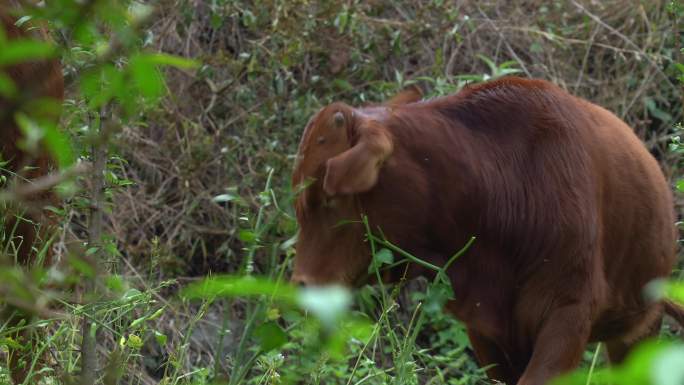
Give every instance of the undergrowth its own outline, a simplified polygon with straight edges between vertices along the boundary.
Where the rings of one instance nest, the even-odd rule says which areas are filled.
[[[81,375],[84,321],[97,341],[98,380],[105,384],[345,384],[468,384],[489,383],[475,363],[464,326],[440,309],[453,292],[436,269],[435,281],[405,281],[393,286],[367,285],[351,293],[341,289],[302,290],[288,286],[296,229],[289,178],[299,137],[309,117],[329,101],[340,100],[356,105],[380,102],[409,84],[418,84],[431,97],[456,92],[465,85],[509,74],[546,78],[619,114],[638,132],[674,182],[681,173],[677,123],[682,120],[681,10],[675,2],[644,1],[626,8],[623,1],[584,2],[566,1],[351,1],[228,1],[163,0],[150,2],[58,0],[34,12],[50,21],[61,54],[68,88],[61,125],[75,161],[93,162],[97,152],[106,149],[103,235],[92,240],[93,174],[76,173],[77,178],[65,178],[59,186],[64,205],[47,208],[57,217],[58,227],[34,246],[39,261],[51,246],[58,263],[52,266],[17,267],[9,231],[0,230],[3,243],[0,294],[5,301],[20,292],[35,316],[29,324],[0,328],[0,384],[9,382],[6,362],[13,351],[30,350],[30,381],[46,384],[77,384]],[[370,275],[409,256],[369,232],[369,244],[375,256]],[[603,376],[603,349],[592,345],[574,384]],[[6,199],[17,176],[5,170],[0,174],[0,200]],[[16,338],[18,330],[33,330],[31,339]],[[146,14],[142,3],[156,6],[154,14]],[[667,322],[662,335],[676,336]]]

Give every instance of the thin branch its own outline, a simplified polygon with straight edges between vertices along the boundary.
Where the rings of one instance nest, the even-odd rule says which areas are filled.
[[[0,192],[0,202],[22,202],[31,201],[33,197],[47,192],[61,183],[72,180],[76,177],[87,173],[90,169],[90,164],[85,162],[81,162],[63,171],[52,173],[39,178],[30,180],[13,186]]]

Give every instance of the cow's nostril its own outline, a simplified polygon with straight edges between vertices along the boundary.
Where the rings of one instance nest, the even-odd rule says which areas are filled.
[[[303,288],[307,286],[306,280],[303,277],[299,276],[293,276],[291,279],[291,283],[296,286],[300,288]]]

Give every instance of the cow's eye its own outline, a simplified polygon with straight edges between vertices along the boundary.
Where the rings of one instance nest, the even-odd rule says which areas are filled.
[[[324,136],[319,136],[317,139],[317,143],[320,144],[321,144],[325,143],[326,139]]]

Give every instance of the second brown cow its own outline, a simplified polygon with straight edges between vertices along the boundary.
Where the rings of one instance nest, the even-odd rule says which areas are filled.
[[[21,147],[23,135],[15,120],[17,112],[25,112],[33,118],[47,119],[56,122],[59,118],[59,111],[64,95],[64,83],[61,64],[57,58],[35,61],[28,61],[0,67],[0,74],[9,78],[18,93],[11,98],[0,95],[0,176],[9,176],[9,180],[20,181],[28,185],[30,181],[47,174],[51,160],[45,148],[31,153]],[[16,262],[29,267],[38,260],[36,250],[45,246],[40,242],[48,236],[50,227],[54,219],[40,211],[43,202],[55,203],[57,198],[49,191],[23,197],[32,209],[27,211],[23,205],[10,205],[5,202],[0,203],[0,235],[4,238],[0,255],[0,268],[6,269]],[[31,312],[19,306],[2,303],[0,307],[0,319],[4,335],[23,345],[24,349],[16,349],[13,345],[8,347],[8,368],[14,384],[37,383],[40,372],[39,366],[31,367],[37,353],[31,341]],[[43,23],[29,22],[20,27],[17,23],[19,18],[9,6],[10,2],[0,2],[0,47],[4,48],[5,42],[30,39],[49,40],[48,32]],[[37,100],[46,105],[45,100],[51,100],[55,110],[37,111],[37,104],[28,102]],[[13,291],[3,292],[4,297],[14,295]],[[49,263],[49,248],[43,262]],[[40,366],[41,359],[36,363]]]
[[[675,222],[670,188],[657,163],[628,126],[607,110],[574,96],[546,81],[507,78],[464,89],[458,94],[427,101],[405,95],[383,106],[354,108],[340,102],[329,105],[315,115],[304,130],[292,184],[310,183],[295,202],[300,227],[293,281],[308,285],[335,283],[354,285],[363,280],[371,258],[363,225],[357,222],[365,214],[372,229],[380,229],[387,239],[416,256],[440,267],[474,235],[478,238],[471,248],[453,264],[448,273],[456,295],[446,308],[466,324],[473,349],[481,365],[493,365],[487,375],[509,384],[544,385],[553,377],[577,366],[589,341],[605,341],[611,361],[621,362],[635,341],[656,333],[665,310],[681,315],[681,310],[669,303],[645,301],[642,288],[651,280],[668,276],[675,262]],[[417,266],[408,266],[411,277],[430,273]],[[405,269],[401,265],[391,272],[391,279],[398,280]]]

